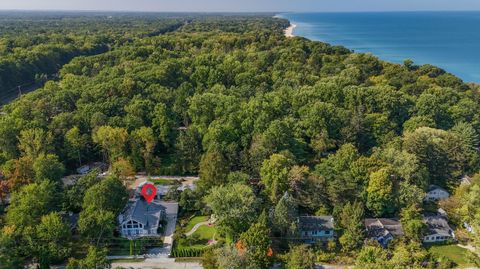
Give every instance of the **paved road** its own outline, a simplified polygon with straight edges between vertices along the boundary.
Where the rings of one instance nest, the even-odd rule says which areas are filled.
[[[173,260],[175,259],[163,257],[155,258],[147,259],[142,262],[126,262],[112,263],[112,268],[121,267],[125,268],[142,269],[199,269],[204,268],[198,263],[178,263]]]
[[[316,265],[316,269],[348,269],[353,267],[354,266],[340,265]]]

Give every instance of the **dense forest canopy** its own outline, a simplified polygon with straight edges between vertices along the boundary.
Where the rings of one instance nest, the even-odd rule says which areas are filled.
[[[85,15],[74,13],[70,16],[59,15],[55,13],[24,13],[14,12],[3,14],[0,20],[0,104],[17,96],[19,91],[18,86],[27,88],[32,85],[39,85],[49,78],[54,78],[61,66],[77,56],[84,55],[93,55],[102,53],[128,42],[147,36],[152,36],[175,30],[186,22],[189,18],[182,18],[167,16],[156,17],[145,15],[129,16],[122,14],[90,14],[85,20]]]
[[[224,231],[234,238],[242,237],[263,210],[288,208],[293,202],[303,214],[333,214],[344,220],[343,228],[352,227],[347,221],[350,211],[376,217],[398,216],[404,209],[418,206],[427,187],[432,183],[453,191],[463,175],[477,173],[479,166],[480,98],[478,85],[464,83],[456,77],[432,65],[419,66],[408,60],[402,65],[385,62],[369,54],[354,53],[346,48],[300,38],[285,38],[282,31],[290,22],[268,16],[192,16],[180,18],[97,17],[41,20],[34,26],[29,22],[13,20],[0,28],[0,85],[6,89],[42,73],[49,74],[62,64],[57,80],[45,82],[44,87],[3,106],[0,118],[0,163],[3,176],[1,192],[11,193],[15,208],[21,207],[20,196],[32,184],[48,192],[48,186],[84,163],[103,160],[119,171],[131,169],[152,174],[200,175],[199,197],[205,196],[214,211],[219,197],[232,201],[231,193],[239,193],[249,209],[245,225],[228,224],[231,220],[226,215]],[[88,214],[89,204],[80,200],[70,201],[67,189],[61,202],[45,201],[45,208],[30,217],[35,219],[61,208]],[[8,210],[6,224],[28,226],[28,220],[19,224],[10,215],[23,213],[18,210]],[[260,203],[245,182],[258,182]],[[277,224],[275,234],[286,234],[289,228]],[[343,247],[349,251],[357,248],[360,239]],[[97,205],[109,212],[118,213],[119,208]],[[257,229],[267,229],[258,222]]]

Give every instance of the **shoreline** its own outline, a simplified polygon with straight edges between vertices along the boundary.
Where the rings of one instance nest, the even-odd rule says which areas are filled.
[[[284,30],[284,33],[286,37],[290,38],[296,36],[293,33],[294,29],[298,26],[295,24],[290,24],[290,26]]]

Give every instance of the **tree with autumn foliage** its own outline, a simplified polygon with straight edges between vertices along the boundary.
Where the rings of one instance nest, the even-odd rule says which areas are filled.
[[[8,181],[4,180],[0,180],[0,204],[3,205],[5,204],[7,198],[10,191],[10,187],[9,186]]]
[[[258,221],[254,224],[244,233],[240,236],[240,240],[236,244],[238,251],[245,251],[251,261],[256,264],[260,268],[269,268],[272,262],[273,251],[271,247],[272,243],[270,237],[271,231],[268,225],[267,221],[267,216],[264,211],[260,216]]]

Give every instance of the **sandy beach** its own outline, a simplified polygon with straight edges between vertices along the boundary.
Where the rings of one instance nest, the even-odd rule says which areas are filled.
[[[286,37],[294,37],[293,31],[297,26],[298,25],[292,24],[284,31]]]

